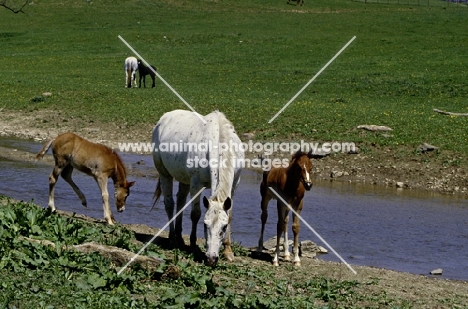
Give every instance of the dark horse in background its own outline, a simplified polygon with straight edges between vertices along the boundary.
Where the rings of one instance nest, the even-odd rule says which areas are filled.
[[[139,83],[139,88],[141,88],[141,82],[143,78],[143,82],[145,89],[146,87],[145,79],[146,75],[150,75],[150,76],[152,79],[152,88],[156,87],[155,86],[155,79],[156,73],[155,75],[156,70],[157,70],[155,66],[151,65],[151,68],[144,65],[142,61],[138,60]]]
[[[277,199],[276,195],[271,191],[274,190],[299,216],[303,206],[303,199],[305,192],[310,190],[312,186],[312,181],[311,179],[313,166],[310,160],[314,155],[310,152],[297,151],[292,157],[288,167],[273,168],[269,171],[264,172],[260,190],[262,198],[261,203],[262,214],[261,215],[262,227],[258,245],[257,252],[262,252],[263,248],[263,238],[265,225],[268,217],[268,204],[271,199]],[[278,218],[277,229],[277,239],[276,250],[273,261],[274,266],[278,266],[280,242],[281,236],[284,232],[284,259],[289,261],[290,257],[287,232],[289,217],[289,207],[278,199],[277,202]],[[300,228],[300,218],[293,213],[293,221],[292,228],[294,236],[293,250],[294,258],[293,262],[295,266],[300,266],[298,239]]]
[[[302,6],[304,4],[304,0],[294,0],[292,1],[296,1],[297,4],[295,5],[300,4]],[[290,1],[292,0],[288,0],[287,4],[290,4]]]

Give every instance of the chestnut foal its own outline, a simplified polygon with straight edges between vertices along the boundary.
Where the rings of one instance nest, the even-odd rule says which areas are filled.
[[[49,201],[48,206],[55,212],[54,197],[54,189],[59,175],[71,186],[82,202],[83,206],[87,207],[87,202],[83,193],[72,180],[72,173],[74,168],[94,178],[100,188],[102,196],[104,213],[104,217],[108,224],[112,225],[116,222],[111,211],[109,203],[109,195],[107,187],[108,178],[112,178],[115,188],[115,201],[118,212],[122,212],[125,208],[126,199],[130,193],[129,189],[135,182],[126,182],[126,171],[121,159],[118,154],[108,147],[103,145],[90,142],[73,133],[64,133],[46,143],[37,155],[37,159],[41,159],[51,146],[55,162],[55,166],[49,177]]]
[[[264,172],[260,190],[262,198],[261,203],[262,212],[261,216],[262,226],[258,245],[257,252],[262,252],[263,248],[263,239],[265,224],[268,217],[268,204],[271,199],[277,199],[276,195],[272,191],[272,190],[291,206],[299,215],[303,207],[303,198],[306,190],[309,191],[312,186],[311,173],[312,175],[312,164],[310,160],[313,157],[312,152],[307,153],[299,151],[293,155],[290,163],[288,167],[273,168],[269,171]],[[277,228],[277,240],[276,249],[273,261],[273,266],[278,266],[280,242],[281,236],[284,232],[284,259],[288,261],[290,258],[287,229],[289,220],[289,209],[279,198],[277,201],[278,219]],[[300,218],[293,214],[293,221],[292,228],[294,236],[293,251],[294,257],[293,262],[295,266],[300,266],[298,239],[300,228]]]

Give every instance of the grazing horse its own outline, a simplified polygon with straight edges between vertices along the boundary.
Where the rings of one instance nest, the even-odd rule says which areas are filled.
[[[301,5],[301,7],[304,3],[304,0],[296,0],[296,1],[296,3]],[[291,0],[288,0],[287,4],[291,4],[290,3]],[[293,0],[294,2],[295,0]]]
[[[155,86],[155,79],[156,73],[155,75],[156,70],[157,70],[155,66],[151,65],[151,68],[145,66],[141,60],[138,60],[139,81],[139,88],[141,88],[141,80],[143,79],[144,86],[146,89],[146,85],[145,80],[146,75],[150,75],[150,76],[152,79],[152,88],[156,87]]]
[[[271,199],[278,199],[271,190],[272,189],[288,203],[299,215],[303,207],[303,199],[305,191],[309,191],[312,186],[311,174],[312,172],[312,164],[310,160],[313,157],[312,152],[306,153],[299,151],[293,155],[290,163],[288,167],[273,168],[269,171],[264,172],[263,176],[263,180],[260,187],[262,212],[261,216],[262,226],[258,245],[257,252],[262,252],[263,248],[263,239],[265,224],[268,217],[268,204]],[[280,241],[282,233],[284,233],[284,256],[285,260],[290,260],[287,228],[288,230],[289,213],[289,209],[279,198],[277,201],[278,219],[277,228],[277,239],[276,250],[273,261],[274,266],[278,266]],[[294,236],[293,250],[294,258],[293,262],[295,266],[300,266],[299,250],[298,245],[298,237],[300,229],[300,221],[298,217],[293,214],[293,221],[292,228]]]
[[[137,87],[136,80],[136,72],[138,69],[138,60],[134,57],[127,57],[125,61],[124,67],[126,74],[126,84],[125,84],[127,88],[131,88],[132,86],[132,81],[135,83],[134,87]]]
[[[72,173],[75,168],[93,177],[97,183],[101,191],[103,203],[104,217],[108,224],[113,225],[115,221],[109,205],[109,196],[107,188],[107,184],[108,178],[112,178],[115,188],[115,200],[117,211],[122,212],[125,208],[126,199],[130,193],[129,189],[135,182],[126,182],[126,171],[121,159],[118,154],[108,147],[103,145],[90,142],[72,133],[64,133],[46,143],[37,155],[37,159],[41,159],[51,146],[55,162],[55,166],[49,177],[49,201],[48,206],[55,212],[54,197],[54,190],[59,174],[71,186],[82,202],[83,206],[87,207],[87,202],[83,193],[72,180]]]
[[[193,112],[182,110],[177,110],[164,114],[154,128],[152,139],[155,146],[153,153],[154,164],[159,173],[159,179],[154,196],[156,204],[162,193],[164,197],[165,210],[170,220],[174,215],[173,178],[180,183],[177,195],[177,213],[184,207],[189,191],[192,198],[204,187],[211,188],[211,196],[208,200],[205,196],[202,201],[207,210],[204,219],[204,227],[206,243],[206,260],[208,265],[215,265],[218,259],[221,245],[224,240],[224,256],[231,262],[234,258],[230,243],[230,224],[232,217],[232,198],[240,179],[241,166],[239,163],[243,162],[244,154],[240,147],[241,142],[229,120],[220,111],[215,111],[205,116]],[[200,195],[193,200],[191,213],[192,227],[190,238],[190,244],[193,250],[197,250],[196,243],[197,237],[196,232],[198,222],[201,216],[200,205]],[[182,214],[171,223],[169,237],[173,246],[180,246],[184,244],[182,237]],[[235,145],[221,149],[218,145]],[[178,146],[168,151],[167,145]]]

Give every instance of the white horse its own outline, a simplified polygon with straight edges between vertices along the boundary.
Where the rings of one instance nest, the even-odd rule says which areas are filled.
[[[174,216],[173,178],[180,183],[177,195],[177,212],[184,207],[188,193],[193,197],[204,187],[211,187],[211,197],[202,199],[207,210],[204,219],[204,225],[206,244],[206,256],[208,265],[215,265],[218,259],[221,245],[224,240],[224,255],[231,262],[234,258],[230,243],[230,224],[232,217],[232,198],[240,179],[240,173],[244,158],[240,140],[236,133],[232,124],[223,113],[215,111],[205,116],[192,112],[183,110],[177,110],[164,114],[156,125],[153,131],[152,140],[155,146],[153,153],[154,164],[159,173],[159,180],[155,193],[155,205],[162,193],[164,200],[165,209],[169,219]],[[196,227],[201,216],[200,205],[200,195],[193,201],[191,213],[192,227],[190,238],[190,246],[196,250]],[[178,246],[185,244],[182,238],[182,218],[180,214],[170,226],[171,245]]]
[[[137,87],[136,76],[136,72],[138,69],[138,60],[134,57],[129,57],[125,59],[125,62],[124,67],[126,74],[126,87],[131,88],[132,86],[132,80],[134,83],[134,87]]]

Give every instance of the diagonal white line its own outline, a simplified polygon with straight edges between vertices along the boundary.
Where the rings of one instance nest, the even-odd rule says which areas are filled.
[[[202,122],[206,123],[206,121],[201,115],[197,113],[193,107],[187,102],[185,100],[180,94],[176,92],[176,91],[170,84],[166,82],[163,77],[158,74],[156,70],[153,69],[149,63],[147,63],[145,59],[134,49],[119,35],[118,36],[118,37],[135,55],[153,72],[181,101],[193,112],[202,120]]]
[[[334,57],[310,80],[288,103],[287,102],[279,112],[268,121],[268,123],[271,123],[275,119],[300,95],[317,77],[338,57],[352,42],[356,37],[355,35]]]
[[[149,241],[139,250],[137,254],[134,255],[131,259],[125,266],[121,268],[117,274],[118,275],[119,275],[137,258],[161,233],[163,231],[169,226],[171,222],[175,220],[177,216],[183,212],[192,202],[192,201],[200,195],[206,188],[207,187],[203,187],[200,191],[195,194],[186,204],[183,208],[176,213],[160,230],[160,231],[153,236],[150,241]]]
[[[298,217],[315,235],[333,252],[350,270],[355,274],[357,274],[357,273],[339,254],[315,231],[292,207],[275,191],[272,187],[268,187],[274,195],[284,204],[290,209],[292,213]]]

